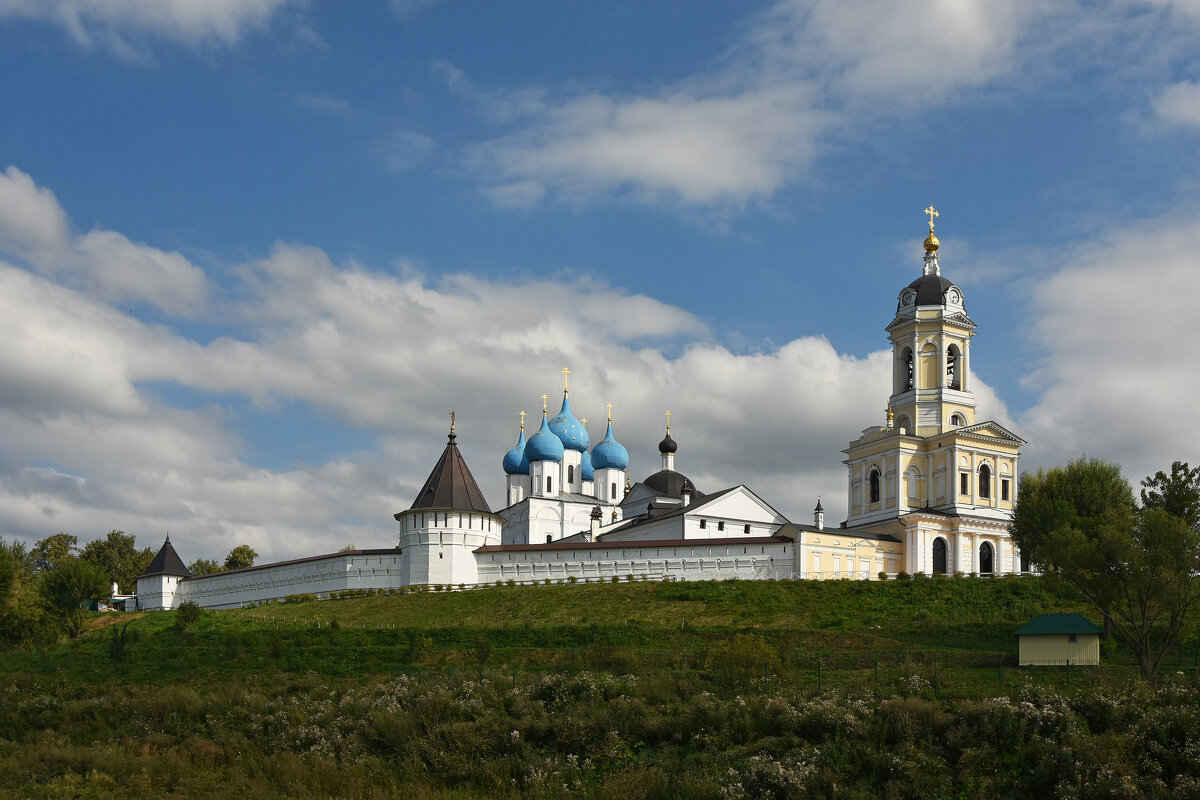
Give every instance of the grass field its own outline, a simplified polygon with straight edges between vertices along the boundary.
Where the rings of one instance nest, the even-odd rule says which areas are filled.
[[[1200,782],[1200,733],[1194,643],[1183,649],[1161,690],[1148,689],[1118,650],[1101,669],[1017,669],[1012,630],[1042,611],[1088,611],[1073,595],[1040,579],[921,579],[906,581],[647,583],[509,587],[283,603],[203,615],[185,627],[178,612],[95,615],[81,640],[44,649],[8,651],[0,664],[0,773],[12,776],[0,797],[161,797],[233,793],[240,797],[991,797],[1049,793],[1097,796],[1126,780],[1136,791],[1107,796],[1183,796]],[[1016,752],[1036,762],[1036,769],[1012,760]]]

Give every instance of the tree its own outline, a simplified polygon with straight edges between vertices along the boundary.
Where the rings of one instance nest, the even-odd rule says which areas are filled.
[[[82,630],[84,620],[83,603],[107,596],[107,577],[102,569],[91,563],[80,559],[69,559],[61,563],[41,576],[40,591],[45,603],[59,618],[70,638],[77,638]]]
[[[224,569],[219,563],[214,560],[208,559],[198,559],[188,565],[189,572],[194,575],[207,575],[220,572]]]
[[[1141,500],[1144,508],[1158,508],[1181,519],[1192,528],[1200,528],[1200,467],[1190,469],[1188,463],[1176,461],[1172,464],[1170,477],[1160,470],[1152,477],[1145,478],[1141,483]]]
[[[1032,562],[1052,574],[1062,576],[1058,568],[1066,557],[1059,550],[1063,542],[1058,533],[1070,530],[1081,532],[1088,540],[1095,540],[1102,525],[1111,524],[1128,529],[1132,527],[1136,506],[1132,490],[1116,464],[1095,459],[1081,458],[1070,462],[1066,466],[1022,474],[1010,529],[1013,541]],[[1111,635],[1112,629],[1107,606],[1100,604],[1106,638]]]
[[[232,549],[225,559],[224,565],[225,569],[241,569],[253,566],[255,559],[260,555],[248,545],[244,544],[240,544]]]
[[[126,534],[122,531],[112,529],[104,539],[99,539],[89,542],[82,550],[80,557],[102,569],[108,577],[109,581],[117,583],[120,589],[130,592],[136,589],[136,577],[146,571],[155,556],[149,548],[135,549],[135,536]]]
[[[1043,569],[1072,585],[1105,615],[1106,631],[1112,628],[1136,655],[1145,677],[1153,684],[1165,653],[1190,630],[1200,598],[1200,531],[1163,509],[1152,507],[1139,510],[1132,504],[1132,491],[1116,466],[1102,461],[1079,459],[1059,468],[1023,475],[1011,530],[1014,541]]]
[[[78,554],[78,540],[76,536],[61,532],[47,537],[36,542],[31,553],[34,560],[34,572],[39,574],[47,572],[69,559],[75,558]]]
[[[33,572],[33,559],[22,541],[17,540],[7,543],[0,539],[0,641],[12,644],[30,644],[48,638],[50,625],[37,592]]]

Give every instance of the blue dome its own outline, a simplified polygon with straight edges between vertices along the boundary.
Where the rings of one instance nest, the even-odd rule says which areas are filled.
[[[592,450],[592,464],[595,469],[608,469],[626,470],[629,462],[629,456],[627,450],[614,439],[610,422],[605,438]]]
[[[526,441],[523,428],[516,444],[504,457],[503,462],[504,472],[509,475],[528,475],[530,470],[530,463],[525,453]]]
[[[549,422],[550,429],[559,439],[564,447],[581,452],[585,452],[589,444],[589,437],[585,427],[573,414],[571,410],[568,397],[564,395],[562,407],[558,415]]]
[[[529,463],[540,461],[549,461],[560,463],[564,455],[564,447],[558,436],[551,432],[544,416],[541,428],[527,441],[524,452],[525,458]]]
[[[594,481],[594,473],[595,473],[590,454],[585,450],[581,456],[581,475],[583,481]]]

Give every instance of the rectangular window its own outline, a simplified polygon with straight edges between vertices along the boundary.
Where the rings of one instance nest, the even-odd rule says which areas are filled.
[[[1068,642],[1072,644],[1077,644],[1078,642],[1077,634],[1068,634]]]
[[[1002,479],[1001,484],[1001,499],[1007,502],[1010,498],[1010,483],[1009,479]]]
[[[969,494],[969,474],[964,472],[965,473],[960,473],[960,494],[966,495]]]
[[[718,521],[718,531],[724,531],[724,521]]]
[[[701,519],[699,523],[699,527],[702,529],[706,529],[706,520],[702,519]]]
[[[552,494],[552,478],[549,476],[547,476],[546,483],[546,490],[547,494]]]
[[[610,484],[610,499],[615,501],[616,493],[616,483],[614,482]]]
[[[746,534],[750,534],[751,530],[750,531],[751,526],[747,523],[744,527],[744,533]]]

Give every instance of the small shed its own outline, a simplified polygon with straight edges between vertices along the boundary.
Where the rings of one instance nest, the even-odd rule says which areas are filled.
[[[1060,665],[1099,666],[1099,637],[1103,630],[1079,614],[1071,613],[1040,614],[1014,632],[1019,640],[1019,666]]]

